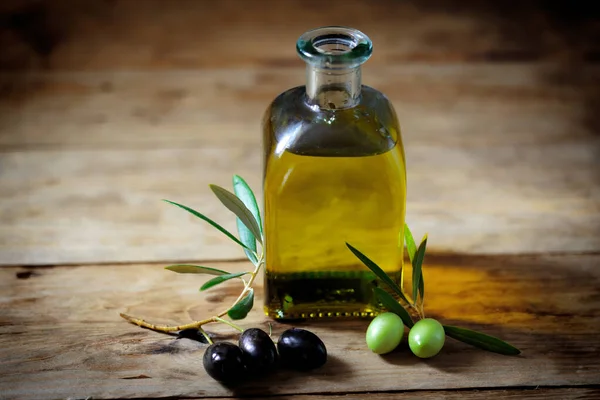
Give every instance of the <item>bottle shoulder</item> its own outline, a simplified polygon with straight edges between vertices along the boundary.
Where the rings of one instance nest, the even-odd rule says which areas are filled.
[[[280,147],[297,154],[332,156],[360,156],[384,153],[392,148],[401,140],[399,124],[393,106],[387,97],[373,88],[362,85],[360,100],[356,106],[344,109],[324,109],[309,105],[306,101],[306,92],[304,86],[295,87],[284,92],[274,99],[264,115],[263,124],[265,139]]]

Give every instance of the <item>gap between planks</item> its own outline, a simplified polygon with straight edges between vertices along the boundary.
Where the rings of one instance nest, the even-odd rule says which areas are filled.
[[[399,399],[403,400],[412,399],[426,400],[441,399],[460,399],[470,400],[495,398],[510,399],[542,399],[549,400],[554,399],[561,400],[565,399],[594,400],[600,398],[600,385],[584,385],[586,386],[534,387],[485,388],[469,389],[418,390],[410,391],[369,392],[335,393],[318,393],[291,395],[259,396],[243,397],[251,399],[260,399],[265,398],[277,400],[287,399],[294,400],[310,400],[318,398],[325,398],[333,400],[386,400]],[[234,397],[218,397],[213,400],[231,399]],[[195,400],[200,398],[189,398]]]
[[[16,264],[0,265],[0,268],[21,268],[25,269],[75,267],[92,267],[117,266],[138,265],[143,264],[149,266],[167,266],[177,264],[190,264],[194,265],[207,264],[232,264],[247,263],[250,261],[245,258],[233,258],[231,259],[203,259],[182,261],[172,260],[160,260],[147,262],[142,260],[136,261],[110,262],[68,263],[52,264]],[[426,253],[427,259],[430,263],[443,262],[451,262],[462,259],[483,259],[516,258],[553,257],[574,256],[596,256],[600,255],[600,250],[598,251],[578,251],[572,252],[558,251],[523,253],[491,253],[483,254],[461,253],[452,253],[436,252]],[[409,263],[409,258],[404,259],[405,264]]]

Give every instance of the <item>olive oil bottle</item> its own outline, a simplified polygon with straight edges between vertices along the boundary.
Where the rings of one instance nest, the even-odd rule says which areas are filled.
[[[403,263],[403,234],[406,198],[406,181],[405,162],[399,126],[394,109],[385,96],[376,90],[361,84],[361,66],[371,55],[373,45],[366,35],[354,29],[342,27],[325,27],[306,32],[297,41],[298,54],[307,64],[307,85],[290,89],[278,96],[268,108],[263,121],[264,145],[264,191],[266,267],[265,272],[265,313],[273,318],[282,319],[361,316],[371,316],[378,312],[378,305],[372,294],[373,285],[377,285],[376,277],[347,249],[345,242],[349,243],[371,258],[389,274],[399,279]]]

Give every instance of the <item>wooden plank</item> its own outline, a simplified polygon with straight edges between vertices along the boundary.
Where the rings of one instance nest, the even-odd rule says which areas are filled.
[[[371,392],[367,393],[353,394],[327,395],[327,399],[336,400],[394,400],[398,399],[403,400],[416,399],[425,400],[458,399],[463,400],[486,399],[534,399],[563,400],[568,399],[591,400],[596,400],[600,395],[600,389],[590,388],[533,388],[531,389],[519,389],[501,390],[497,389],[489,390],[457,390],[423,391],[384,393],[375,393]],[[294,395],[276,396],[268,397],[277,400],[310,400],[319,398],[318,395]],[[222,400],[227,398],[220,398],[214,400]]]
[[[243,256],[228,239],[201,223],[159,201],[164,197],[192,205],[234,230],[233,218],[213,197],[206,186],[209,182],[227,186],[233,174],[242,174],[258,192],[261,186],[260,116],[272,96],[301,80],[301,70],[213,70],[201,72],[129,73],[34,74],[28,77],[5,76],[3,82],[12,91],[0,104],[0,149],[0,264],[45,264],[207,259],[235,259]],[[523,65],[437,66],[412,66],[371,69],[366,82],[387,92],[396,105],[403,126],[408,168],[408,221],[419,235],[429,231],[431,248],[437,252],[509,253],[597,251],[600,247],[600,179],[597,166],[600,148],[592,105],[600,71],[597,67],[583,69],[578,81],[561,82],[561,69],[555,66]]]
[[[231,176],[236,172],[245,176],[253,187],[260,189],[260,149],[225,149],[209,147],[196,149],[137,151],[87,151],[71,152],[49,151],[4,154],[1,161],[0,264],[48,264],[145,260],[236,259],[244,256],[238,247],[214,229],[184,212],[160,201],[165,197],[198,209],[234,232],[234,218],[214,197],[207,186],[210,182],[230,187]],[[409,193],[407,220],[418,234],[429,232],[432,251],[482,253],[524,253],[554,251],[596,251],[599,247],[598,185],[594,175],[593,146],[584,142],[567,146],[544,146],[545,153],[534,147],[516,154],[510,151],[443,149],[413,146],[409,159]],[[538,163],[534,168],[522,158],[524,154]],[[549,160],[546,154],[557,156]]]
[[[178,340],[127,323],[118,317],[118,312],[126,312],[159,323],[182,323],[209,316],[234,299],[240,288],[232,282],[201,295],[197,291],[205,277],[173,274],[158,265],[133,265],[38,268],[4,268],[0,270],[0,391],[5,399],[36,398],[108,398],[310,394],[479,388],[542,387],[598,385],[600,336],[597,329],[600,319],[600,255],[572,256],[500,257],[427,257],[424,271],[427,287],[426,314],[447,323],[474,328],[502,337],[522,349],[522,356],[510,357],[488,353],[449,339],[441,355],[424,362],[411,355],[406,347],[384,357],[369,353],[364,344],[364,333],[369,321],[296,323],[317,333],[328,346],[329,362],[320,370],[307,374],[279,371],[270,379],[252,382],[232,391],[207,378],[200,363],[204,345],[187,339]],[[267,321],[260,309],[262,289],[257,287],[257,306],[241,324],[245,327],[267,327]],[[224,325],[207,327],[222,340],[236,340],[232,330]],[[248,268],[248,263],[222,263],[215,266],[234,272]],[[290,325],[274,323],[275,338]]]
[[[560,58],[574,54],[592,58],[599,49],[596,39],[600,26],[586,7],[549,7],[543,2],[516,2],[509,7],[492,3],[429,0],[416,3],[392,1],[332,0],[325,3],[316,0],[260,1],[249,8],[244,0],[233,0],[216,2],[175,0],[168,1],[147,0],[141,8],[136,0],[118,0],[114,1],[90,0],[84,3],[74,0],[42,1],[34,2],[21,0],[0,7],[0,42],[3,50],[0,56],[0,68],[20,70],[27,69],[84,70],[146,68],[157,69],[271,65],[287,65],[296,59],[294,44],[299,35],[308,29],[326,25],[344,25],[357,27],[369,34],[376,45],[378,57],[373,63],[381,64],[411,61],[432,62],[498,60],[534,60]]]
[[[211,183],[227,185],[234,173],[242,174],[260,192],[261,157],[259,123],[263,108],[276,93],[300,80],[301,70],[215,70],[200,72],[97,74],[42,74],[25,77],[5,75],[3,83],[13,89],[0,107],[5,115],[0,126],[0,142],[4,152],[0,158],[0,264],[45,264],[239,258],[242,254],[227,240],[205,225],[158,201],[165,197],[197,207],[233,230],[233,218],[212,196],[205,185]],[[583,69],[579,81],[564,85],[557,77],[562,71],[555,66],[522,65],[484,66],[415,66],[375,69],[369,75],[370,83],[387,91],[397,107],[403,125],[408,165],[408,221],[419,234],[428,230],[434,252],[509,253],[592,251],[600,250],[600,178],[597,166],[600,146],[591,106],[599,68]]]
[[[246,144],[257,146],[260,142],[259,124],[266,107],[280,92],[305,83],[303,64],[299,59],[293,68],[210,69],[198,71],[178,70],[163,72],[122,71],[106,73],[84,72],[15,74],[0,72],[0,147],[2,151],[57,148],[176,148],[193,146]],[[570,139],[594,137],[599,128],[593,118],[600,91],[600,67],[583,65],[572,68],[558,64],[515,64],[437,65],[417,64],[376,67],[369,63],[363,67],[363,82],[384,92],[394,104],[400,119],[407,147],[417,144],[479,146],[522,146],[552,143]]]
[[[217,201],[208,188],[208,182],[230,187],[233,173],[238,172],[246,176],[254,189],[260,187],[257,174],[260,168],[257,150],[252,150],[250,154],[242,148],[224,148],[209,147],[184,150],[124,151],[42,152],[8,153],[2,156],[2,224],[0,228],[1,263],[51,264],[59,262],[127,261],[141,259],[149,261],[187,259],[237,259],[245,257],[240,248],[215,229],[177,208],[160,201],[169,199],[197,208],[235,233],[235,217]]]

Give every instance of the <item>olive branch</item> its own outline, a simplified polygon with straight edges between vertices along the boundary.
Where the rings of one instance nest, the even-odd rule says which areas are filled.
[[[405,223],[404,240],[412,267],[412,299],[403,291],[404,275],[404,268],[401,272],[400,286],[380,268],[375,262],[348,243],[345,244],[353,254],[368,268],[404,303],[418,315],[419,319],[425,319],[424,302],[425,288],[422,269],[426,248],[428,236],[424,236],[418,247],[409,228]],[[462,342],[484,350],[506,355],[517,355],[521,353],[519,349],[500,339],[480,332],[455,326],[443,325],[445,335]],[[385,309],[399,316],[408,328],[412,328],[415,324],[409,312],[393,295],[379,287],[374,287],[373,290],[376,297]]]
[[[244,286],[240,294],[230,307],[209,318],[180,325],[158,325],[147,322],[143,319],[120,313],[121,317],[134,324],[154,331],[166,333],[190,329],[197,329],[210,341],[207,334],[201,327],[207,324],[221,322],[241,331],[243,330],[234,323],[223,318],[227,316],[232,320],[243,320],[254,306],[254,291],[252,285],[264,264],[264,236],[259,207],[254,194],[244,179],[236,174],[233,178],[234,193],[216,185],[210,185],[210,188],[223,205],[236,215],[239,239],[220,225],[201,213],[184,205],[168,200],[164,201],[180,208],[205,221],[224,234],[244,249],[246,255],[254,266],[252,271],[232,273],[219,269],[196,265],[186,264],[175,264],[164,268],[177,273],[190,274],[203,274],[215,276],[200,287],[200,292],[232,279],[240,279]],[[257,248],[257,242],[261,245],[259,254]],[[248,280],[244,278],[249,275]]]

